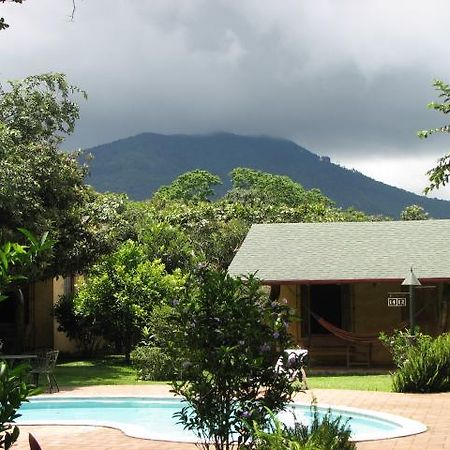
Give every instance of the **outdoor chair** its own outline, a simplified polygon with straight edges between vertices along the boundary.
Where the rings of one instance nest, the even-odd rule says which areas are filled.
[[[46,376],[48,387],[49,392],[52,393],[54,388],[59,392],[59,388],[55,377],[54,372],[57,360],[59,354],[59,350],[50,350],[38,356],[34,362],[32,368],[31,373],[33,377],[33,382],[37,387],[39,383],[39,377],[41,374]]]

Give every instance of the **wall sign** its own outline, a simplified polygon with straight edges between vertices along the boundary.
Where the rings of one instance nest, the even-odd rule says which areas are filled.
[[[406,307],[407,303],[407,299],[405,295],[405,297],[396,296],[394,297],[388,297],[387,302],[388,307]]]

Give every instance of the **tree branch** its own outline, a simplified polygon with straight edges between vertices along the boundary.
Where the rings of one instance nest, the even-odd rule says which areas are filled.
[[[76,8],[76,1],[74,0],[72,0],[72,11],[70,15],[70,20],[73,21],[74,19]]]

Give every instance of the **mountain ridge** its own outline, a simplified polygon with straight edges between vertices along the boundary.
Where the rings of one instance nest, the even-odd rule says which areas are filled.
[[[450,218],[450,202],[418,195],[405,190],[375,180],[353,169],[347,169],[328,160],[287,139],[262,135],[256,136],[246,136],[224,132],[197,135],[181,134],[165,134],[146,132],[87,149],[94,157],[90,164],[90,175],[87,181],[100,191],[125,192],[134,200],[142,200],[147,198],[162,185],[170,184],[176,177],[190,170],[199,169],[207,170],[219,176],[224,183],[219,191],[219,195],[230,187],[228,172],[237,167],[246,167],[276,174],[286,175],[303,185],[306,189],[317,188],[343,208],[352,207],[373,214],[382,214],[397,218],[404,208],[412,204],[419,204],[434,218]]]

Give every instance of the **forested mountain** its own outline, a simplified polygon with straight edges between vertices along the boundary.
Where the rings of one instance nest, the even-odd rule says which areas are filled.
[[[450,218],[450,202],[424,197],[374,180],[356,171],[343,168],[307,150],[288,140],[262,136],[243,136],[226,133],[217,133],[205,135],[166,135],[150,133],[145,133],[95,147],[88,150],[94,157],[90,164],[91,174],[87,181],[100,191],[126,192],[132,199],[147,199],[161,186],[169,184],[180,174],[196,169],[204,169],[220,176],[224,183],[222,190],[218,189],[218,195],[229,188],[229,172],[235,167],[245,167],[288,176],[308,189],[318,188],[338,205],[344,207],[353,207],[371,214],[382,214],[397,218],[402,210],[408,205],[419,204],[435,218]]]

